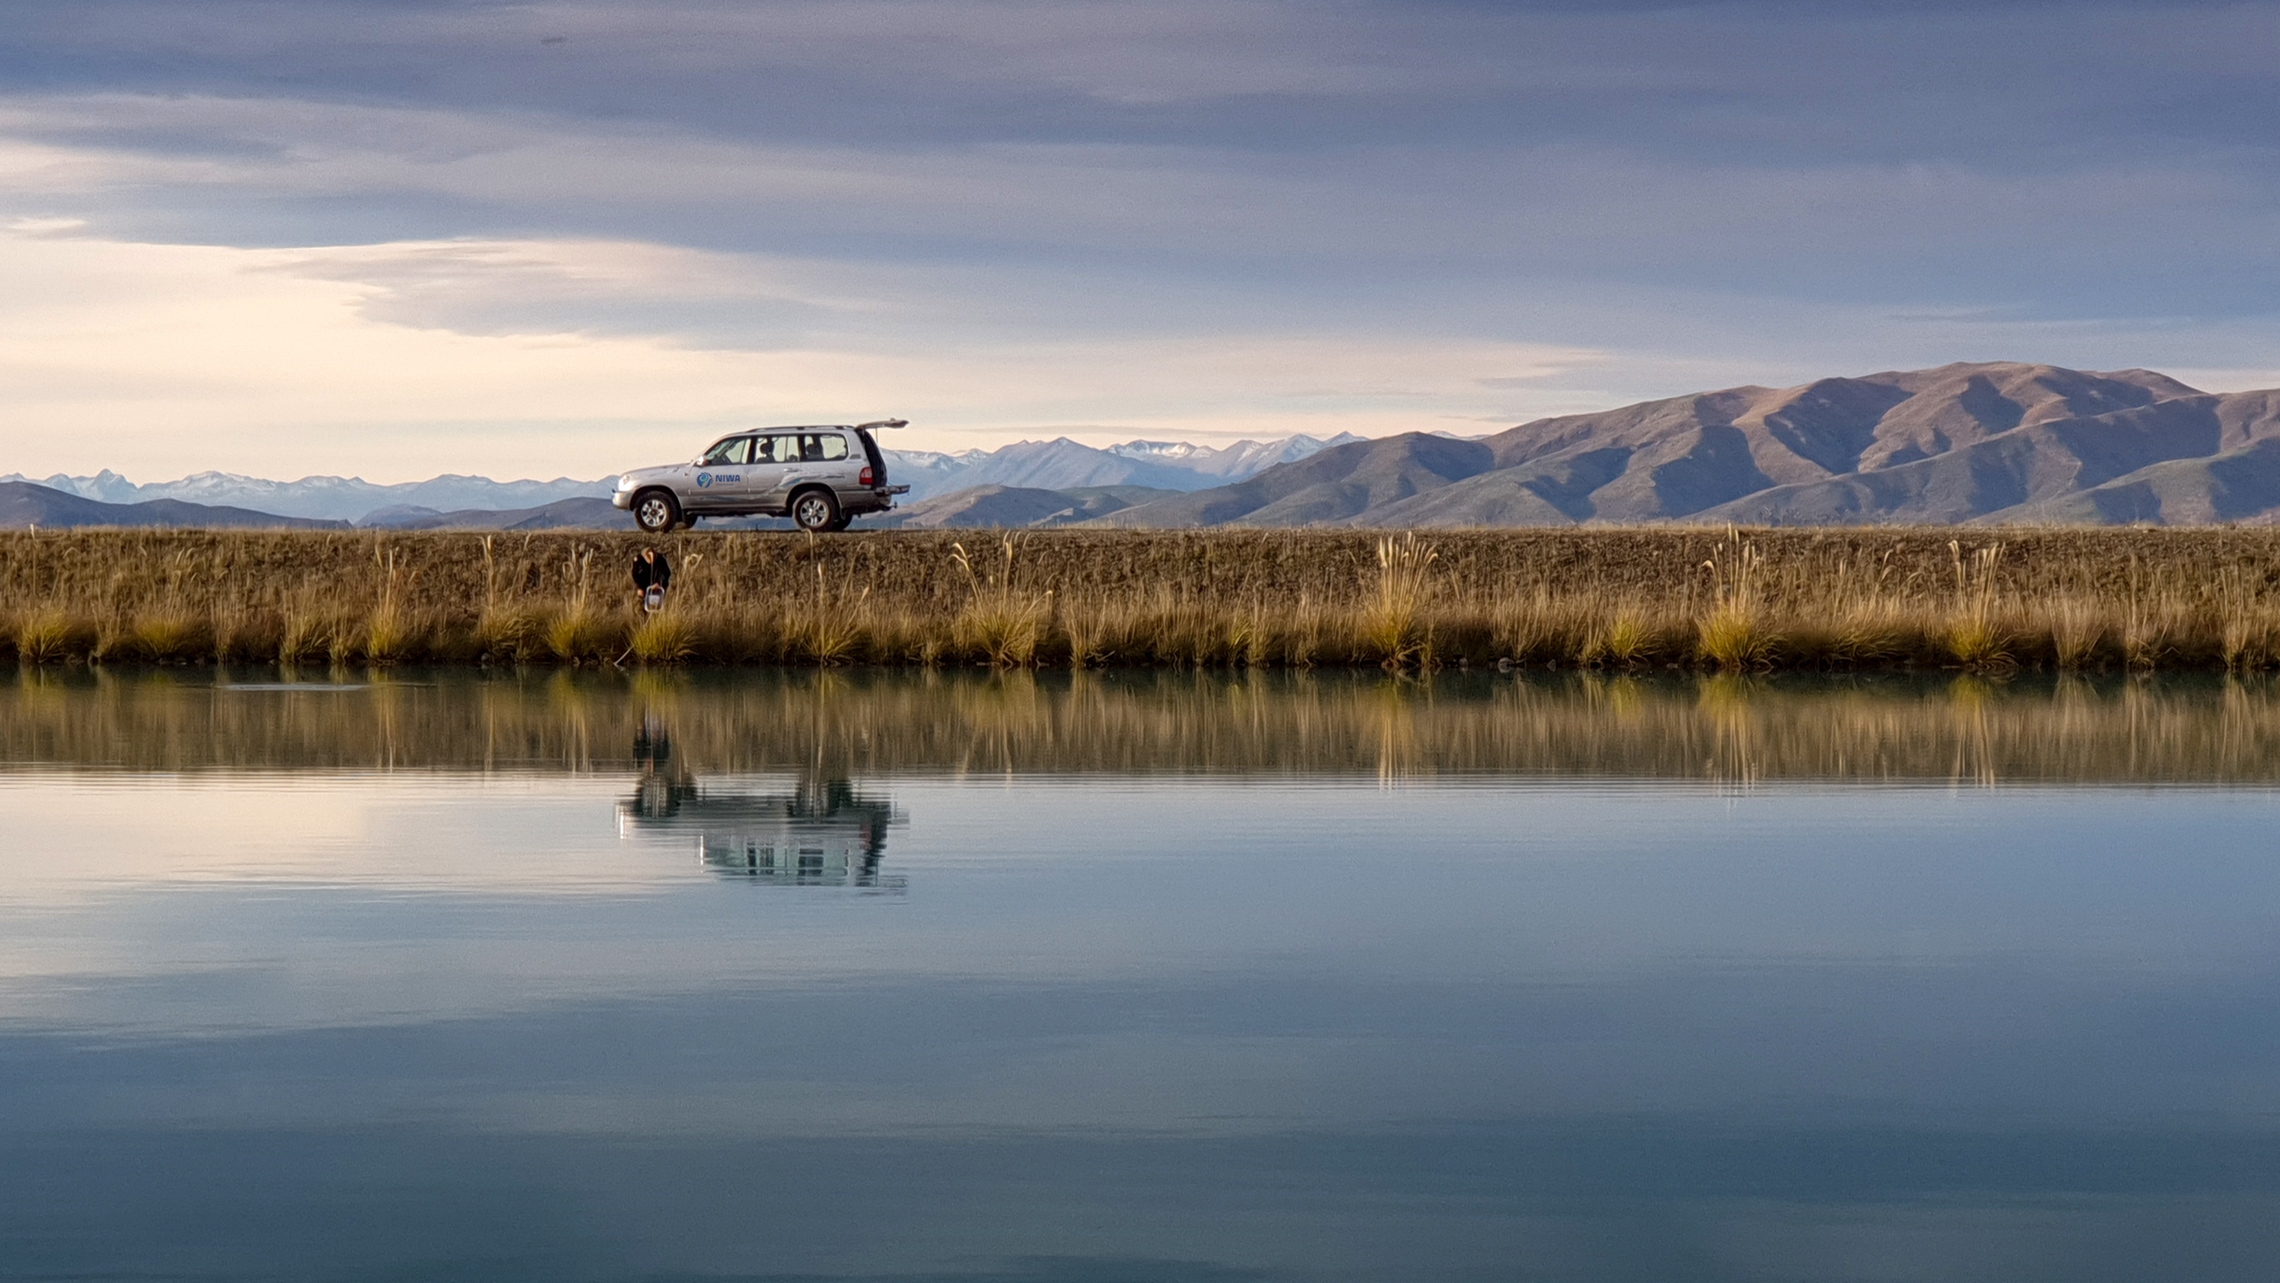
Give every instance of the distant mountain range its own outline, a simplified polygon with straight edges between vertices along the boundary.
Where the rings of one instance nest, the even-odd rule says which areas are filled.
[[[1785,389],[1742,387],[1533,422],[1474,440],[1427,432],[1376,439],[1299,437],[1221,447],[1142,441],[1101,449],[1062,439],[952,454],[890,451],[889,474],[913,489],[902,509],[864,525],[912,527],[1093,525],[1149,527],[1344,525],[1393,528],[1690,522],[1771,525],[1906,523],[2280,524],[2280,390],[2212,395],[2153,371],[2083,372],[2045,365],[1988,363],[1830,379]],[[395,487],[329,477],[282,483],[212,474],[138,487],[107,471],[93,478],[1,479],[0,524],[281,524],[264,513],[404,528],[528,529],[625,524],[606,502],[610,481],[499,482],[460,476]],[[53,501],[22,496],[45,486]]]
[[[478,476],[447,475],[420,482],[379,485],[356,478],[315,476],[287,482],[209,471],[173,481],[138,484],[108,469],[91,476],[0,477],[0,483],[28,483],[101,504],[126,507],[162,501],[190,505],[190,509],[150,509],[143,516],[169,511],[195,525],[194,509],[212,505],[274,516],[400,528],[538,529],[558,525],[620,525],[619,514],[569,500],[608,500],[615,478],[496,481]],[[952,453],[886,450],[888,469],[895,482],[911,485],[910,501],[986,486],[1052,489],[1141,486],[1177,493],[1217,485],[1360,438],[1343,434],[1326,441],[1303,435],[1265,442],[1243,441],[1217,448],[1182,442],[1135,441],[1102,449],[1063,439]],[[64,506],[57,513],[88,511]],[[128,524],[168,524],[142,519]]]
[[[0,480],[0,528],[61,528],[81,526],[150,527],[350,529],[348,522],[301,519],[226,506],[203,505],[168,499],[125,504],[103,503],[40,484],[14,480]]]
[[[1247,478],[1272,467],[1312,456],[1323,449],[1362,441],[1359,437],[1343,433],[1326,441],[1304,435],[1263,442],[1245,440],[1219,448],[1183,442],[1135,441],[1104,448],[1089,447],[1065,438],[1040,442],[1021,442],[991,451],[972,450],[952,454],[889,450],[888,469],[895,482],[912,485],[911,501],[987,486],[1056,491],[1137,486],[1183,493]]]
[[[356,523],[373,511],[391,507],[415,507],[435,511],[528,509],[571,497],[609,497],[613,480],[581,481],[568,478],[500,482],[481,477],[447,475],[420,482],[383,485],[352,478],[314,476],[287,483],[221,472],[204,472],[177,480],[139,485],[108,469],[90,477],[54,476],[34,479],[17,474],[0,478],[0,482],[30,482],[109,504],[136,504],[159,500],[237,507],[280,516]]]

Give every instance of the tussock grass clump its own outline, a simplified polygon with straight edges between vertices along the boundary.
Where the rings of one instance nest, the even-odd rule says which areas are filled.
[[[138,614],[131,619],[121,634],[112,644],[122,658],[158,663],[179,663],[209,657],[214,653],[212,631],[209,620],[186,610],[172,609]]]
[[[383,550],[376,543],[375,555],[384,574],[377,604],[361,628],[361,657],[370,663],[383,665],[399,662],[408,656],[414,637],[414,627],[399,599],[399,571],[394,550]],[[409,578],[416,580],[416,570]]]
[[[1996,543],[1975,550],[1966,558],[1959,540],[1949,544],[1954,570],[1958,603],[1944,633],[1949,654],[1968,670],[2006,667],[2014,662],[2008,646],[2012,638],[1997,615],[1996,569],[2003,545]]]
[[[513,661],[528,657],[534,646],[538,620],[532,612],[512,609],[487,609],[475,620],[469,635],[469,648],[479,660]]]
[[[1045,633],[1049,612],[1049,594],[1039,596],[1017,590],[1014,583],[1019,548],[1014,536],[1002,539],[1002,564],[979,569],[961,542],[952,544],[952,559],[966,580],[970,597],[953,622],[953,641],[959,648],[998,668],[1027,666],[1036,660]]]
[[[2078,671],[2089,665],[2107,634],[2109,622],[2101,613],[2097,603],[2078,595],[2068,594],[2052,598],[2043,607],[2041,625],[2050,638],[2056,666],[2063,671]]]
[[[1029,531],[977,543],[971,534],[686,532],[660,539],[591,533],[81,531],[0,532],[0,648],[24,663],[193,663],[255,659],[294,663],[922,665],[1002,670],[1147,666],[1213,669],[1583,667],[1614,674],[1673,667],[1745,674],[1776,668],[2119,671],[2197,668],[2245,673],[2280,668],[2280,530],[2013,530],[1963,536],[1946,529],[1759,530],[1655,529],[1465,531]],[[645,543],[669,555],[678,573],[665,610],[650,616],[636,606],[628,571]]]
[[[564,608],[545,621],[541,630],[547,651],[554,659],[573,663],[606,658],[611,646],[623,633],[622,625],[588,608],[571,606]]]
[[[1699,627],[1698,651],[1704,660],[1728,671],[1768,667],[1775,655],[1776,637],[1767,620],[1758,581],[1762,571],[1762,557],[1753,543],[1736,538],[1729,530],[1729,538],[1703,566],[1709,573],[1714,605]]]
[[[675,613],[660,612],[642,619],[634,628],[629,639],[628,651],[633,659],[645,664],[670,664],[685,661],[697,653],[698,632],[691,622]]]
[[[1397,537],[1382,537],[1377,544],[1378,579],[1374,596],[1361,615],[1358,632],[1363,657],[1376,659],[1380,666],[1392,670],[1428,666],[1432,660],[1432,620],[1427,610],[1432,586],[1428,577],[1439,553],[1435,545],[1419,540],[1413,531]]]
[[[95,630],[88,624],[59,609],[38,610],[22,620],[14,629],[13,648],[19,661],[39,665],[50,664],[87,654],[95,643]]]
[[[1673,645],[1667,629],[1661,629],[1640,609],[1626,605],[1615,609],[1605,622],[1589,631],[1578,652],[1579,663],[1589,666],[1635,670],[1669,656],[1684,654],[1685,640]]]

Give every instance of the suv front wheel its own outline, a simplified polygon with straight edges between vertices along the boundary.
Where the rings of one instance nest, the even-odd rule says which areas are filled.
[[[665,490],[650,490],[638,496],[633,505],[633,512],[638,526],[648,533],[663,534],[672,530],[681,520],[680,508],[674,497]]]
[[[809,532],[828,532],[839,528],[840,510],[836,499],[828,490],[816,488],[803,491],[794,497],[790,506],[790,515],[798,527]]]

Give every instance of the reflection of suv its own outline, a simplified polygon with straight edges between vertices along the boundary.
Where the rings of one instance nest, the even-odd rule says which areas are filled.
[[[888,485],[885,460],[871,430],[902,427],[905,421],[890,419],[854,426],[799,426],[747,430],[718,440],[691,463],[633,470],[620,476],[612,503],[633,512],[641,529],[658,534],[706,516],[787,516],[808,531],[842,531],[854,516],[891,509],[892,496],[908,492],[909,487]]]
[[[903,822],[887,798],[859,795],[849,781],[838,779],[806,784],[793,793],[744,793],[672,782],[661,776],[643,776],[634,795],[617,803],[620,837],[670,841],[692,839],[700,861],[717,873],[784,885],[850,886],[899,892],[905,888],[901,876],[879,873],[889,829]]]

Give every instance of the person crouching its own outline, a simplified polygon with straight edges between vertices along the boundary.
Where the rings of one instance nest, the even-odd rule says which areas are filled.
[[[637,594],[637,602],[643,610],[653,613],[661,609],[672,577],[672,569],[668,558],[652,547],[645,547],[633,562],[632,575]]]

